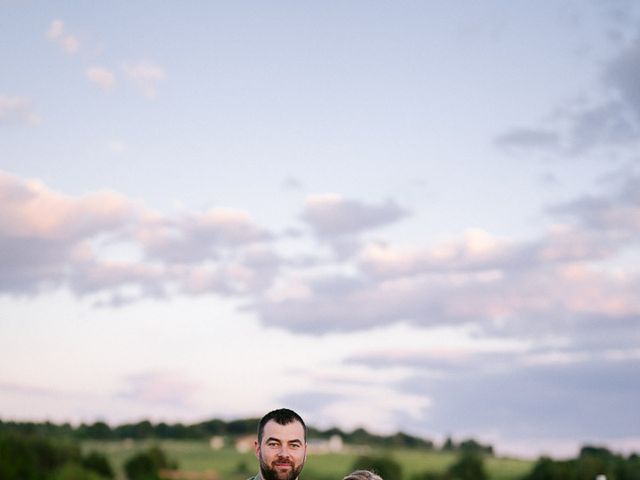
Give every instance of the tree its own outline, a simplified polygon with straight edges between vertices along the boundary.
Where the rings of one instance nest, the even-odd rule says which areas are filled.
[[[480,454],[485,453],[491,455],[493,454],[493,447],[489,445],[483,445],[475,440],[473,439],[466,439],[468,440],[461,441],[459,445],[458,444],[458,449],[464,452],[475,453]]]
[[[487,480],[488,478],[486,471],[485,471],[482,458],[476,454],[467,452],[462,454],[460,458],[448,469],[448,473],[453,480]]]
[[[152,447],[146,451],[141,452],[131,458],[125,463],[124,467],[128,480],[159,480],[159,471],[162,469],[173,469],[177,468],[176,464],[169,461],[164,452],[158,447]]]
[[[99,475],[104,478],[110,479],[114,477],[114,473],[112,468],[107,458],[102,454],[95,452],[90,452],[82,459],[81,464],[85,469],[93,471]]]
[[[48,440],[37,436],[12,433],[0,435],[0,480],[41,480],[50,478],[54,472],[68,462],[79,462],[81,456],[77,446],[64,442],[54,444]]]
[[[547,457],[541,457],[535,464],[530,473],[523,478],[523,480],[575,480],[575,469],[571,461],[555,461]]]
[[[456,447],[451,437],[449,436],[448,436],[443,444],[442,449],[442,450],[447,451],[451,451],[455,449]]]
[[[82,425],[80,429],[80,436],[83,436],[87,438],[97,439],[104,440],[111,439],[113,435],[112,431],[109,425],[104,422],[99,421],[94,423],[91,425]]]

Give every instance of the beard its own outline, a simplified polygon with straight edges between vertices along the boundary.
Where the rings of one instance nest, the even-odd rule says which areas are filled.
[[[287,471],[281,472],[267,464],[260,454],[260,470],[263,480],[295,480],[299,475],[304,465],[304,460],[300,465],[296,466],[293,462],[290,461],[291,468]],[[282,459],[276,459],[282,462]]]

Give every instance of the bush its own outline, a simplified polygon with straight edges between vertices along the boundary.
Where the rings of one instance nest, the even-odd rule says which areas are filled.
[[[77,446],[66,443],[53,443],[38,436],[8,433],[0,436],[0,480],[39,480],[48,478],[59,468],[68,462],[78,462],[81,457]]]
[[[484,467],[482,458],[478,455],[470,453],[464,453],[448,470],[448,475],[454,480],[486,480],[488,477]]]
[[[93,471],[99,475],[104,478],[110,479],[114,477],[114,473],[112,468],[109,462],[105,456],[99,453],[95,452],[90,452],[83,458],[81,464],[85,469]]]
[[[174,469],[178,466],[174,463],[170,463],[165,454],[159,447],[152,447],[146,451],[139,453],[131,458],[125,463],[124,467],[128,480],[159,480],[159,471],[162,469]]]
[[[52,478],[54,480],[103,480],[97,473],[82,467],[80,464],[70,462],[64,465],[55,472]]]

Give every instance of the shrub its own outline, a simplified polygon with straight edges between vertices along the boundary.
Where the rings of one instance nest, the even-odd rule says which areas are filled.
[[[93,471],[99,475],[104,478],[110,479],[114,477],[114,473],[112,468],[109,462],[105,456],[99,453],[95,452],[90,452],[83,458],[81,464],[85,469]]]
[[[178,468],[174,463],[170,463],[165,454],[159,447],[153,447],[145,451],[137,454],[131,458],[125,463],[124,467],[128,480],[159,480],[159,470],[173,468]]]
[[[75,462],[68,462],[56,471],[52,477],[52,480],[102,480],[100,476],[96,473],[83,467]]]
[[[448,475],[454,480],[487,480],[488,476],[484,468],[483,460],[479,455],[471,453],[464,453],[448,470]]]

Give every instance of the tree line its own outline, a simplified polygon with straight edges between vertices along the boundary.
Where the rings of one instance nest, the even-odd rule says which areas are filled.
[[[581,449],[578,458],[566,460],[554,460],[548,457],[542,457],[537,461],[529,474],[522,480],[593,480],[602,475],[608,480],[640,480],[640,456],[635,453],[624,456],[601,447],[586,446]]]
[[[0,421],[0,432],[12,432],[49,437],[71,438],[80,440],[169,439],[207,439],[214,436],[237,437],[256,433],[259,418],[250,418],[227,421],[216,419],[186,425],[180,423],[168,424],[163,422],[155,423],[146,420],[135,423],[128,423],[112,427],[105,422],[99,421],[89,424],[82,423],[76,427],[68,423],[58,424],[47,422],[30,422]],[[373,434],[362,428],[355,429],[351,432],[346,432],[334,427],[326,430],[320,430],[309,426],[309,438],[327,439],[334,435],[339,435],[345,443],[356,445],[366,445],[374,447],[389,448],[395,447],[432,450],[438,448],[432,440],[411,435],[401,432],[386,436]],[[493,454],[493,446],[484,445],[473,439],[467,439],[456,443],[450,436],[439,448],[446,451],[460,451]]]

